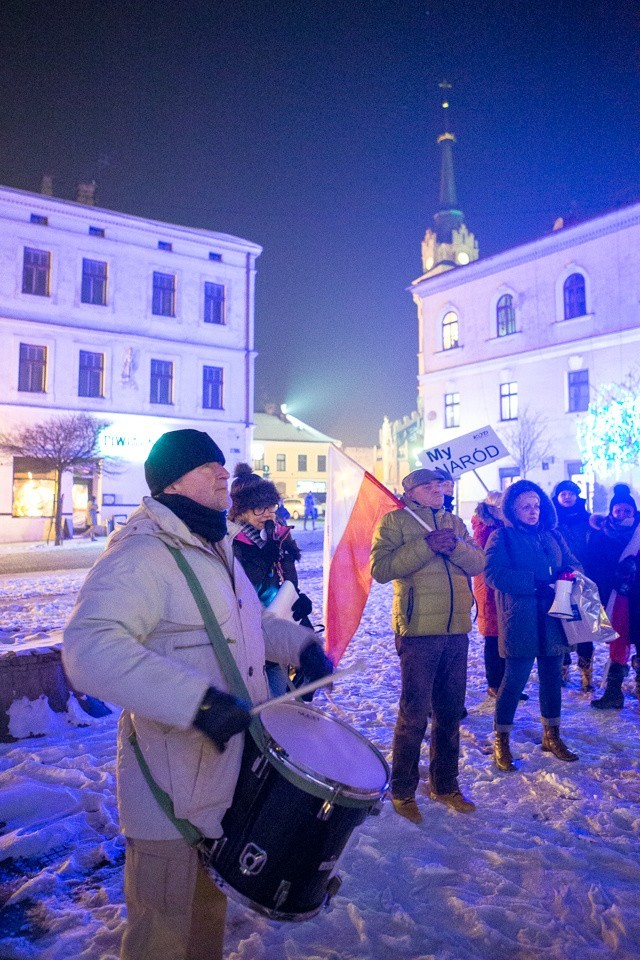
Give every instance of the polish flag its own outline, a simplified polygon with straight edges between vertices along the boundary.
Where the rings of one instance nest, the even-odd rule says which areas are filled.
[[[629,599],[627,595],[619,595],[614,588],[610,595],[606,610],[612,625],[619,635],[610,645],[609,649],[611,661],[621,664],[626,665],[630,652],[630,642]],[[625,549],[621,552],[618,562],[629,556],[638,556],[640,552],[640,526],[639,524]]]
[[[373,534],[382,516],[395,508],[404,508],[405,504],[387,489],[371,474],[332,444],[328,454],[328,488],[324,540],[324,602],[327,652],[334,664],[338,663],[359,625],[371,587],[370,556]]]

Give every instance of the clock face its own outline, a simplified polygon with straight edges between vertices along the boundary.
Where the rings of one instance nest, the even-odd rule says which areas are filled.
[[[464,251],[460,251],[457,256],[457,262],[461,265],[465,265],[469,263],[470,259],[469,254]]]

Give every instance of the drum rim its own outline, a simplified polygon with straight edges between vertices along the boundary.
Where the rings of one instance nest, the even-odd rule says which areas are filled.
[[[278,752],[284,748],[277,743],[263,722],[266,739],[265,754],[269,760],[287,780],[307,793],[316,792],[307,790],[307,784],[312,783],[322,788],[321,797],[339,805],[348,806],[370,806],[383,797],[389,788],[390,776],[390,768],[381,751],[363,734],[341,719],[330,716],[317,707],[297,701],[274,704],[272,709],[281,708],[289,709],[294,708],[319,715],[323,718],[339,725],[355,736],[376,755],[381,764],[384,780],[380,788],[361,788],[346,784],[321,774],[299,761],[294,761],[288,754],[285,758]],[[271,708],[267,708],[262,712],[266,713]]]
[[[317,916],[327,902],[327,893],[321,903],[310,911],[298,913],[290,913],[270,908],[241,893],[219,874],[215,867],[208,864],[204,868],[212,877],[216,885],[224,893],[236,902],[274,921],[289,922],[302,922]]]

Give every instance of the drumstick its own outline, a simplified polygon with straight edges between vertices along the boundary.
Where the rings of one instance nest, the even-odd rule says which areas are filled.
[[[264,702],[255,706],[249,711],[252,716],[259,715],[263,710],[276,704],[288,702],[322,687],[330,685],[335,681],[363,669],[365,665],[364,660],[360,659],[355,662],[350,666],[312,682],[301,686],[280,696]]]

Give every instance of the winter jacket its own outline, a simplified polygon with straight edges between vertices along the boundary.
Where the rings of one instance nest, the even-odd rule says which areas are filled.
[[[606,607],[614,584],[617,566],[622,553],[631,539],[640,519],[639,516],[632,527],[624,527],[617,525],[609,515],[605,516],[594,514],[591,518],[592,531],[587,544],[584,561],[585,574],[597,584],[601,602]]]
[[[233,551],[265,606],[270,602],[284,580],[290,581],[297,589],[298,580],[295,562],[300,559],[300,551],[290,534],[289,528],[278,524],[275,528],[275,538],[280,542],[280,561],[276,563],[267,561],[262,547],[255,543],[241,530],[233,537]]]
[[[591,514],[587,511],[585,500],[577,496],[576,503],[571,507],[564,507],[558,502],[557,497],[553,497],[552,502],[555,508],[558,522],[557,528],[575,557],[584,565],[588,539],[591,532],[590,519]]]
[[[473,601],[469,578],[479,573],[484,567],[484,552],[474,543],[462,520],[456,515],[426,507],[411,504],[411,510],[424,520],[431,529],[453,529],[460,540],[450,558],[431,550],[425,540],[426,531],[410,514],[402,509],[390,512],[382,518],[374,535],[371,557],[371,572],[374,579],[381,583],[393,582],[392,629],[398,635],[419,636],[468,633],[471,628],[470,612]]]
[[[483,573],[479,573],[473,579],[473,591],[477,607],[477,622],[480,633],[485,637],[498,635],[498,624],[496,603],[494,590],[487,583]],[[490,536],[493,531],[503,526],[502,520],[497,517],[495,509],[482,501],[477,507],[471,519],[474,539],[479,546],[484,549]]]
[[[562,569],[579,570],[580,566],[556,528],[556,514],[550,499],[538,486],[530,485],[540,497],[540,522],[533,527],[518,523],[513,505],[518,494],[510,496],[512,487],[506,491],[502,503],[505,527],[492,533],[487,543],[485,577],[486,581],[496,592],[499,652],[502,657],[516,657],[557,656],[568,650],[561,621],[546,614],[552,602],[536,595],[536,583],[550,582]]]
[[[242,754],[243,736],[232,736],[223,754],[191,724],[208,686],[229,690],[187,582],[165,544],[180,548],[203,587],[254,704],[270,697],[264,671],[265,654],[277,662],[299,664],[299,651],[316,635],[292,623],[263,617],[256,592],[233,555],[230,536],[211,547],[191,532],[169,508],[147,497],[124,527],[111,536],[106,550],[88,574],[64,635],[63,662],[72,684],[81,690],[123,707],[118,738],[118,799],[122,831],[131,838],[170,839],[180,836],[156,802],[144,780],[128,739],[133,728],[156,783],[172,797],[176,816],[187,819],[209,837],[221,836],[220,822],[233,797]]]

